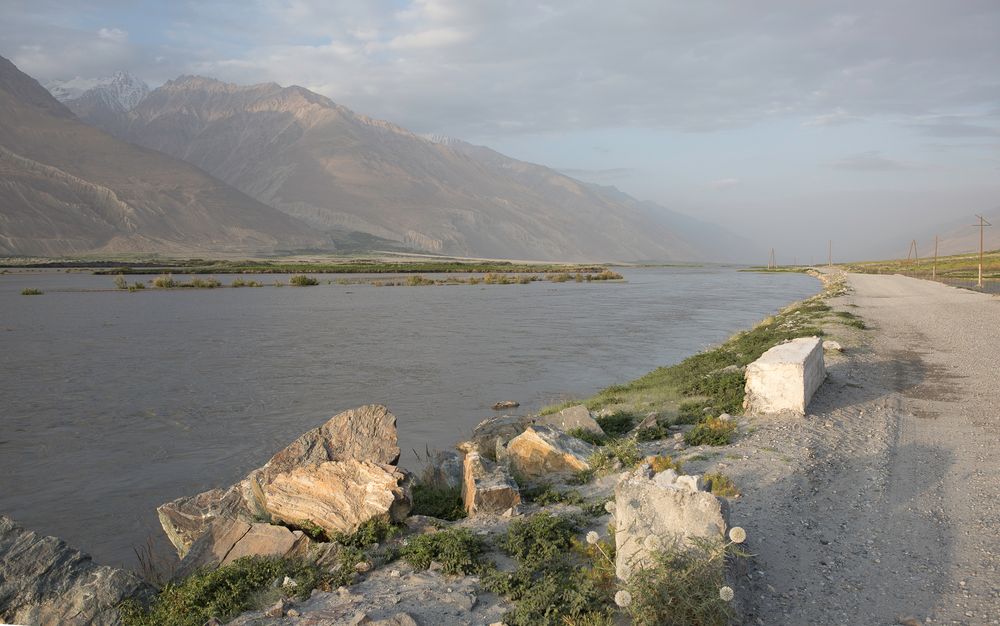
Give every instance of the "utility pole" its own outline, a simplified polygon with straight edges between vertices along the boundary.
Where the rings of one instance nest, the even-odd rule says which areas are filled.
[[[768,269],[776,269],[775,255],[774,248],[771,248],[770,253],[769,261],[768,265]]]
[[[936,279],[936,269],[938,254],[938,237],[939,236],[935,235],[934,259],[932,270],[932,279]]]
[[[828,264],[831,268],[832,266],[832,240],[830,240],[829,243],[829,249]]]
[[[918,264],[919,260],[917,250],[917,245],[915,239],[911,241],[910,247],[908,251],[907,261],[911,261],[910,260],[912,256],[914,264]]]
[[[993,226],[980,215],[975,215],[980,221],[979,228],[980,226],[980,239],[979,260],[978,283],[979,288],[983,288],[983,261],[984,239],[984,230],[985,226]]]

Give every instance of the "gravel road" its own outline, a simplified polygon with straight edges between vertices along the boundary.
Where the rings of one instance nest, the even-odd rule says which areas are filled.
[[[817,393],[806,418],[759,418],[752,423],[757,430],[741,445],[743,454],[728,470],[743,484],[745,497],[734,502],[733,522],[745,526],[751,535],[750,550],[756,555],[739,581],[745,624],[969,624],[1000,624],[1000,298],[900,276],[849,275],[852,293],[830,301],[836,309],[857,313],[870,327],[864,332],[835,323],[827,331],[846,346],[845,354],[828,357],[829,378]]]

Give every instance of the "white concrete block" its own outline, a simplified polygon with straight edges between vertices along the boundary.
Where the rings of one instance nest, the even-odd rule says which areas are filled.
[[[795,339],[773,347],[746,368],[746,394],[744,404],[747,414],[767,414],[790,412],[804,415],[811,398],[826,377],[822,342],[818,337]]]

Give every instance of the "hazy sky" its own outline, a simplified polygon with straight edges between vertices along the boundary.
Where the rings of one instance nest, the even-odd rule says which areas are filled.
[[[183,73],[200,74],[241,83],[272,81],[309,87],[361,113],[394,121],[417,132],[440,133],[488,145],[514,157],[550,165],[582,179],[614,185],[638,197],[724,224],[778,251],[779,261],[824,259],[830,237],[840,258],[905,254],[911,237],[926,240],[935,224],[1000,207],[1000,0],[729,1],[689,0],[532,2],[459,0],[355,1],[318,0],[209,2],[86,2],[63,0],[1,0],[0,53],[42,81],[102,75],[127,68],[154,86]]]

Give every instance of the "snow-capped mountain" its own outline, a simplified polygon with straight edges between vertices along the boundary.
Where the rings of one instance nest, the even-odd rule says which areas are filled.
[[[66,104],[84,97],[92,92],[108,105],[127,112],[133,108],[147,96],[150,90],[148,85],[142,80],[125,71],[118,71],[112,75],[97,79],[90,79],[78,77],[64,81],[52,81],[45,86],[56,99]]]
[[[120,71],[110,76],[98,79],[87,79],[78,77],[67,81],[51,82],[45,86],[54,96],[64,104],[81,120],[110,132],[115,132],[126,119],[129,112],[134,108],[149,94],[150,90],[145,82],[125,71]]]

